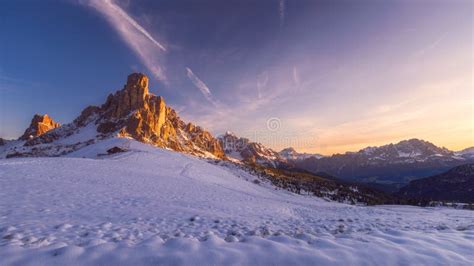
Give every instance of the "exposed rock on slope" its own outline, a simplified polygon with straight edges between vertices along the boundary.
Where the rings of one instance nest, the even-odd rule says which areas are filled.
[[[174,110],[166,105],[163,98],[149,93],[147,76],[140,73],[135,73],[128,76],[127,82],[123,89],[109,95],[105,103],[101,106],[90,106],[83,110],[80,116],[72,123],[55,130],[29,140],[25,144],[25,146],[34,146],[39,144],[56,143],[61,142],[61,148],[48,146],[35,149],[35,154],[44,156],[51,155],[59,155],[51,150],[61,150],[61,154],[67,153],[95,142],[98,139],[102,139],[114,136],[130,137],[142,142],[151,144],[161,147],[202,156],[224,158],[225,156],[218,140],[214,138],[211,134],[200,127],[182,121]],[[76,135],[75,141],[80,138],[80,142],[64,144],[64,139]],[[36,156],[29,151],[24,152],[15,151],[15,156]]]
[[[60,126],[60,124],[56,122],[47,115],[48,114],[43,115],[35,114],[31,122],[29,127],[25,130],[24,134],[18,139],[22,140],[26,140],[42,135],[47,132]]]

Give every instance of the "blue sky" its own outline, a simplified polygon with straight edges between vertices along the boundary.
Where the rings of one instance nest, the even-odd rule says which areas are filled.
[[[421,138],[454,149],[473,145],[473,92],[472,75],[473,49],[472,2],[460,0],[448,1],[342,1],[234,0],[128,1],[49,0],[45,1],[1,1],[0,6],[0,126],[0,136],[10,138],[20,136],[34,113],[47,113],[61,123],[71,122],[86,105],[100,105],[109,93],[121,89],[128,73],[139,71],[149,75],[151,92],[164,96],[167,103],[176,109],[185,120],[204,126],[216,134],[229,130],[278,149],[293,145],[299,151],[330,153],[357,150],[369,145],[379,145],[413,137]],[[277,124],[277,128],[268,129],[269,123]]]

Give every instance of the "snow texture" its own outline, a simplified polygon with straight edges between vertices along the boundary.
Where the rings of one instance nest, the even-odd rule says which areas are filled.
[[[64,157],[48,158],[20,158],[0,160],[0,265],[9,265],[410,265],[472,265],[474,258],[474,211],[445,208],[423,208],[404,206],[383,206],[367,207],[328,202],[316,197],[297,195],[278,189],[240,169],[212,164],[203,159],[146,145],[129,139],[109,139],[85,147]],[[120,147],[128,152],[107,155],[106,151],[112,147]]]

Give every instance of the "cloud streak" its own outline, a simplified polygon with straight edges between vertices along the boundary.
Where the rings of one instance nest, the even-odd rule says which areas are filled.
[[[205,98],[215,106],[217,106],[218,103],[214,98],[210,90],[206,84],[196,76],[190,68],[186,67],[187,75],[188,77],[191,81],[200,91],[203,94]]]
[[[301,83],[300,76],[298,70],[296,66],[294,66],[293,69],[292,73],[293,75],[293,81],[297,87],[299,87]]]
[[[266,71],[261,74],[257,76],[257,87],[258,99],[261,99],[262,97],[262,89],[266,88],[267,84],[269,80],[268,72]]]
[[[117,5],[115,4],[110,0],[104,0],[104,4],[105,3],[112,9],[119,14],[120,17],[124,19],[132,25],[132,26],[146,37],[159,48],[164,51],[166,51],[166,48],[157,41],[140,25],[133,19],[122,9]]]
[[[447,32],[445,32],[435,40],[415,53],[415,56],[422,56],[429,51],[435,48],[443,41],[447,34]]]
[[[112,0],[92,0],[85,2],[90,6],[103,15],[129,47],[137,54],[142,62],[155,77],[162,81],[166,81],[166,77],[162,68],[159,63],[159,58],[160,52],[162,53],[168,50],[159,42],[135,20],[126,12]]]
[[[279,3],[279,10],[280,22],[280,26],[283,26],[285,21],[286,9],[286,1],[284,0],[280,0]]]

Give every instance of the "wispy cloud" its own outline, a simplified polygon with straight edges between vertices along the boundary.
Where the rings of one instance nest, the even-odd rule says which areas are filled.
[[[285,21],[286,11],[286,1],[284,0],[279,0],[279,10],[280,22],[280,26],[283,26]]]
[[[91,0],[85,2],[90,6],[100,12],[108,21],[119,34],[125,42],[140,58],[142,62],[155,77],[165,82],[166,77],[162,68],[159,63],[159,52],[165,52],[168,50],[159,42],[123,9],[111,0]]]
[[[0,91],[16,91],[23,87],[29,87],[40,88],[44,89],[48,87],[49,87],[49,85],[44,83],[39,82],[21,78],[12,77],[8,75],[3,74],[0,69]]]
[[[192,82],[200,91],[209,102],[210,102],[215,106],[217,106],[218,103],[214,98],[210,90],[206,84],[196,76],[190,68],[186,67],[187,75],[188,77]]]
[[[296,66],[293,66],[293,81],[296,86],[299,87],[301,83],[300,78],[300,76],[298,70]]]
[[[416,57],[419,56],[423,56],[428,52],[433,49],[437,47],[445,38],[447,34],[447,32],[445,32],[442,34],[436,39],[434,41],[423,47],[418,51],[416,52],[414,56]]]
[[[266,71],[264,71],[264,72],[257,76],[257,87],[258,99],[261,99],[262,97],[262,89],[266,88],[267,84],[269,80],[268,72]]]

